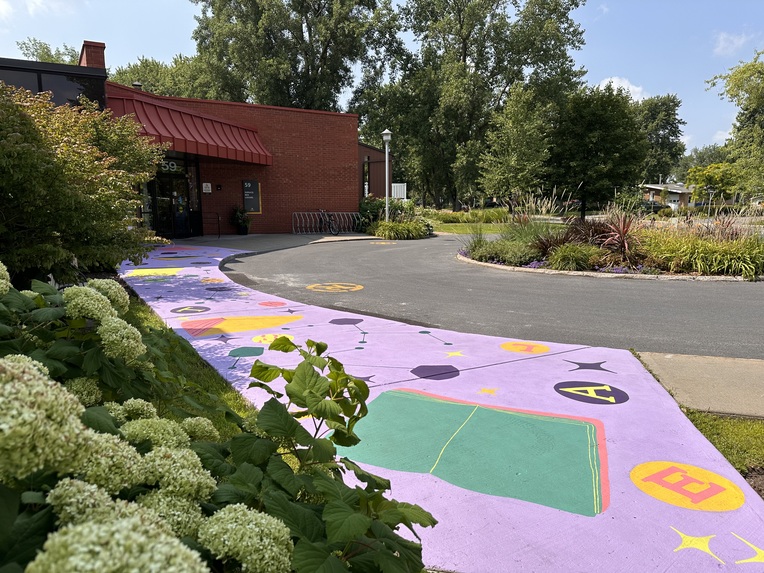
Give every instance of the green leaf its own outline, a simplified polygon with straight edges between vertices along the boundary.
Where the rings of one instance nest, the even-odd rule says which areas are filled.
[[[272,457],[269,462],[267,468],[267,475],[275,482],[279,485],[293,497],[296,497],[301,488],[300,482],[289,465],[281,459],[277,457]]]
[[[116,435],[120,435],[120,431],[116,420],[108,411],[104,406],[94,406],[86,409],[81,416],[81,420],[84,425],[98,432]]]
[[[375,520],[372,524],[370,530],[372,536],[382,541],[386,547],[398,555],[399,558],[408,565],[408,571],[421,571],[424,567],[421,556],[422,548],[420,544],[405,539],[398,535],[388,526],[379,520]]]
[[[333,552],[331,547],[324,544],[315,544],[303,539],[296,544],[293,554],[292,561],[292,566],[296,573],[347,573],[348,569],[344,564]]]
[[[256,360],[251,369],[250,376],[265,383],[270,382],[282,375],[282,369],[279,367],[266,364],[259,360]]]
[[[11,532],[13,524],[17,516],[21,501],[20,495],[4,485],[0,484],[0,559],[6,553],[11,543]]]
[[[0,573],[23,573],[24,569],[23,567],[16,563],[10,563],[6,565],[1,567],[0,568]]]
[[[65,316],[65,308],[59,307],[49,307],[45,308],[40,308],[33,310],[30,314],[30,321],[40,323],[53,322],[62,318]]]
[[[299,444],[308,445],[313,441],[313,437],[300,425],[288,411],[286,407],[273,397],[263,407],[258,414],[257,421],[257,426],[270,435],[283,437],[294,438]]]
[[[308,339],[305,344],[310,348],[315,350],[317,356],[321,355],[328,349],[328,344],[321,342],[316,342],[312,340]]]
[[[277,451],[278,445],[270,440],[257,437],[254,434],[244,433],[233,437],[230,444],[230,449],[234,462],[238,465],[247,462],[256,465],[260,465],[266,462],[271,455]]]
[[[283,393],[276,391],[269,386],[268,383],[265,383],[257,381],[249,382],[248,388],[258,388],[264,390],[274,397],[279,398],[283,397]]]
[[[264,473],[260,469],[249,463],[241,463],[238,468],[237,471],[228,478],[228,482],[241,490],[254,495],[258,495],[260,491],[258,486],[262,481]]]
[[[340,501],[345,504],[351,506],[358,506],[360,497],[357,492],[339,479],[334,479],[326,474],[316,474],[314,477],[314,482],[316,489],[326,497],[329,501]]]
[[[328,379],[320,375],[308,361],[302,361],[295,370],[293,378],[285,387],[286,392],[292,402],[299,407],[303,408],[307,408],[306,394],[310,391],[322,397],[327,396],[330,388],[330,383]]]
[[[317,439],[312,443],[311,453],[312,457],[311,461],[324,463],[327,462],[334,461],[336,454],[336,449],[334,444],[328,439]]]
[[[0,323],[0,337],[3,337],[11,335],[14,331],[15,330],[11,327],[3,323]]]
[[[236,472],[236,467],[228,462],[223,452],[227,453],[226,449],[218,444],[207,442],[192,442],[190,446],[193,451],[198,455],[204,468],[211,472],[214,477],[222,477],[231,475]]]
[[[275,350],[283,352],[291,352],[300,348],[295,344],[288,338],[285,336],[280,336],[273,341],[269,346],[269,350]]]
[[[37,293],[45,295],[58,295],[59,293],[56,288],[49,284],[36,279],[32,279],[30,290]]]
[[[323,517],[326,523],[327,535],[330,542],[347,542],[365,534],[371,526],[373,519],[368,516],[363,514],[357,509],[341,501],[330,501],[325,507],[323,513]]]
[[[51,359],[64,361],[72,358],[81,353],[81,349],[80,345],[68,340],[61,339],[57,340],[47,349],[46,354]]]
[[[252,496],[248,493],[229,483],[222,483],[212,495],[210,500],[217,505],[226,505],[240,503],[246,503]]]
[[[44,505],[46,502],[46,497],[44,493],[39,491],[24,491],[21,496],[21,503],[28,505]]]
[[[350,459],[344,457],[339,460],[347,469],[353,472],[357,479],[367,484],[366,491],[380,490],[383,491],[390,490],[391,486],[390,481],[386,479],[370,473],[364,470]]]
[[[39,512],[25,511],[16,518],[11,531],[10,542],[7,546],[7,551],[0,559],[0,566],[15,562],[23,566],[33,559],[47,538],[48,534],[54,530],[56,517],[50,505]]]
[[[337,420],[341,419],[343,413],[340,405],[322,395],[318,394],[312,390],[308,390],[305,394],[305,400],[309,413],[317,418],[324,419],[332,419]]]
[[[293,536],[313,542],[318,541],[324,537],[324,526],[318,513],[302,504],[290,501],[284,493],[273,490],[269,490],[264,500],[268,514],[280,519],[289,527]]]

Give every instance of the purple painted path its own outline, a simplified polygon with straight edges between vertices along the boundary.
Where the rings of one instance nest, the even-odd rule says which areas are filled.
[[[343,363],[349,373],[368,381],[372,392],[368,417],[357,426],[363,442],[345,453],[371,471],[392,479],[394,498],[419,504],[440,520],[437,527],[421,531],[426,566],[460,573],[636,571],[764,571],[764,502],[682,414],[675,402],[630,353],[620,350],[490,337],[433,329],[300,304],[254,291],[231,282],[218,268],[222,259],[242,252],[216,248],[174,247],[155,250],[138,268],[125,263],[121,275],[154,310],[245,396],[258,405],[266,400],[265,392],[247,389],[249,369],[256,358],[288,366],[295,356],[266,351],[271,339],[285,334],[301,345],[308,339],[329,343],[329,352]],[[350,288],[354,285],[324,285],[315,288]]]

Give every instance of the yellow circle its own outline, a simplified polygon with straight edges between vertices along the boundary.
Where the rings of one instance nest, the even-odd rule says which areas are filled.
[[[373,245],[393,245],[397,244],[396,242],[392,241],[373,241],[369,243]]]
[[[225,279],[217,278],[205,278],[201,279],[201,282],[206,284],[211,283],[223,283]]]
[[[305,287],[309,290],[320,292],[335,293],[348,292],[352,292],[362,290],[364,286],[350,283],[318,283]]]
[[[745,501],[745,495],[739,487],[729,480],[716,473],[688,464],[666,461],[655,461],[637,465],[630,473],[631,480],[640,490],[660,501],[676,506],[693,510],[715,512],[732,511],[742,506]]]
[[[253,343],[254,342],[268,344],[272,343],[275,340],[280,337],[284,337],[291,341],[295,339],[293,335],[276,334],[264,334],[262,335],[258,335],[252,338]]]
[[[503,343],[500,347],[505,350],[511,352],[527,354],[541,354],[549,352],[550,348],[545,345],[533,342],[523,341],[511,341]]]

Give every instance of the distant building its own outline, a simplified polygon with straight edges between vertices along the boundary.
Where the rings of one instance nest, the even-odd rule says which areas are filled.
[[[668,196],[665,202],[666,206],[676,210],[680,207],[688,207],[689,205],[693,190],[681,184],[667,183],[661,183],[659,184],[644,184],[641,186],[643,191],[643,199],[649,201],[658,201],[663,202],[662,195],[664,190],[668,192]]]

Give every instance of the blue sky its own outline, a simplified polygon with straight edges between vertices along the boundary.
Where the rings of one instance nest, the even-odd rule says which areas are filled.
[[[594,86],[611,78],[616,85],[627,87],[635,98],[675,93],[683,102],[680,114],[685,121],[684,138],[688,148],[723,142],[733,123],[736,111],[734,106],[720,99],[717,90],[707,91],[707,80],[742,61],[752,60],[756,49],[764,49],[764,0],[591,0],[573,15],[585,31],[586,46],[574,55],[577,62],[588,70],[587,81]],[[133,0],[126,2],[111,0],[0,0],[0,57],[21,58],[15,42],[34,36],[56,48],[66,44],[79,48],[84,39],[106,43],[106,64],[113,69],[135,61],[141,55],[169,62],[175,54],[193,55],[196,46],[191,39],[198,7],[188,0]]]

